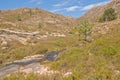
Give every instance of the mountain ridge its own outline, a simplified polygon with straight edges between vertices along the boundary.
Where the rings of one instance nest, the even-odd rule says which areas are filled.
[[[39,27],[41,27],[45,29],[43,30],[48,29],[47,26],[53,26],[49,28],[56,28],[55,30],[61,29],[62,30],[60,31],[66,32],[64,31],[66,30],[73,26],[73,24],[75,20],[74,18],[68,16],[64,16],[60,14],[56,14],[49,12],[48,11],[37,8],[18,8],[20,9],[5,10],[1,10],[0,15],[0,22],[3,23],[1,22],[6,23],[4,22],[20,26],[22,27],[23,25],[30,30],[31,29],[39,30],[38,26]],[[62,28],[64,29],[64,30],[63,31]],[[63,28],[67,28],[65,29]],[[33,27],[35,28],[32,28]]]
[[[120,8],[119,10],[120,4],[120,0],[112,0],[107,4],[103,5],[94,7],[82,16],[77,19],[79,22],[85,19],[86,19],[92,22],[97,22],[102,15],[106,9],[111,8],[115,9],[116,13],[117,13],[117,17],[120,18]]]

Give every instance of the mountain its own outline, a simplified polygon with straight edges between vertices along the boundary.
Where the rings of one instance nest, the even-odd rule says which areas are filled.
[[[42,39],[47,39],[53,36],[56,37],[64,37],[67,32],[68,34],[68,32],[71,28],[75,26],[75,19],[69,16],[64,16],[59,14],[55,14],[38,8],[19,8],[21,9],[5,10],[1,10],[0,13],[0,40],[1,46],[4,45],[8,45],[11,41],[15,42],[16,41],[21,43],[25,45],[29,41],[38,40],[38,41]],[[4,49],[7,47],[1,47]]]
[[[101,6],[95,7],[89,11],[84,15],[81,17],[77,19],[71,18],[73,17],[67,16],[67,17],[59,14],[55,14],[41,9],[35,8],[23,8],[11,10],[4,10],[0,11],[0,80],[17,80],[15,79],[22,80],[120,80],[120,18],[120,1],[118,0],[113,0],[109,3]],[[87,36],[90,41],[86,41],[83,39],[86,34],[79,34],[78,36],[78,28],[76,27],[78,23],[84,19],[88,19],[88,20],[92,21],[93,27],[89,32],[91,34]],[[102,14],[103,14],[106,9],[110,8],[114,8],[117,14],[118,19],[111,21],[104,22],[102,23],[97,21]],[[89,30],[85,30],[81,29],[85,32]]]
[[[117,13],[117,17],[120,18],[120,0],[112,0],[112,1],[105,5],[99,6],[97,6],[93,8],[85,14],[79,18],[78,17],[78,21],[85,20],[83,19],[88,19],[90,21],[98,21],[98,20],[104,12],[106,9],[111,8],[115,9],[116,13]]]
[[[58,14],[54,14],[52,13],[41,9],[35,8],[29,9],[31,8],[19,8],[21,9],[7,10],[1,10],[0,13],[0,28],[18,29],[23,30],[30,31],[34,31],[38,30],[44,32],[48,31],[49,33],[49,31],[52,32],[65,32],[75,24],[73,24],[75,20],[75,19],[71,17],[66,16],[65,18],[63,15]]]

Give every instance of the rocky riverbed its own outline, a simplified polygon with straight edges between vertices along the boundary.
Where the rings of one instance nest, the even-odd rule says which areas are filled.
[[[8,64],[5,65],[0,68],[0,77],[2,77],[10,75],[12,73],[19,72],[28,73],[26,74],[31,73],[46,74],[49,75],[50,73],[50,75],[55,73],[59,73],[59,71],[55,71],[48,69],[50,68],[46,66],[41,64],[41,62],[48,60],[49,61],[54,61],[57,57],[63,50],[61,51],[56,51],[50,52],[45,55],[40,55],[28,56],[21,60],[17,60]]]

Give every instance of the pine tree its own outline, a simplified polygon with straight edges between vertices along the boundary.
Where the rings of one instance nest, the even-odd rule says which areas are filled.
[[[79,31],[79,38],[81,34],[84,36],[84,40],[87,41],[87,37],[91,35],[92,29],[92,25],[87,21],[89,20],[85,20],[80,24]]]

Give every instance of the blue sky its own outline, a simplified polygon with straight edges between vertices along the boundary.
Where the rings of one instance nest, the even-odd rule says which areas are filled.
[[[0,0],[0,10],[4,10],[13,9],[26,7],[35,8],[37,8],[35,7],[50,11],[51,12],[59,14],[64,14],[62,15],[69,16],[78,17],[82,15],[93,7],[96,6],[104,5],[105,4],[111,1],[109,0]]]

